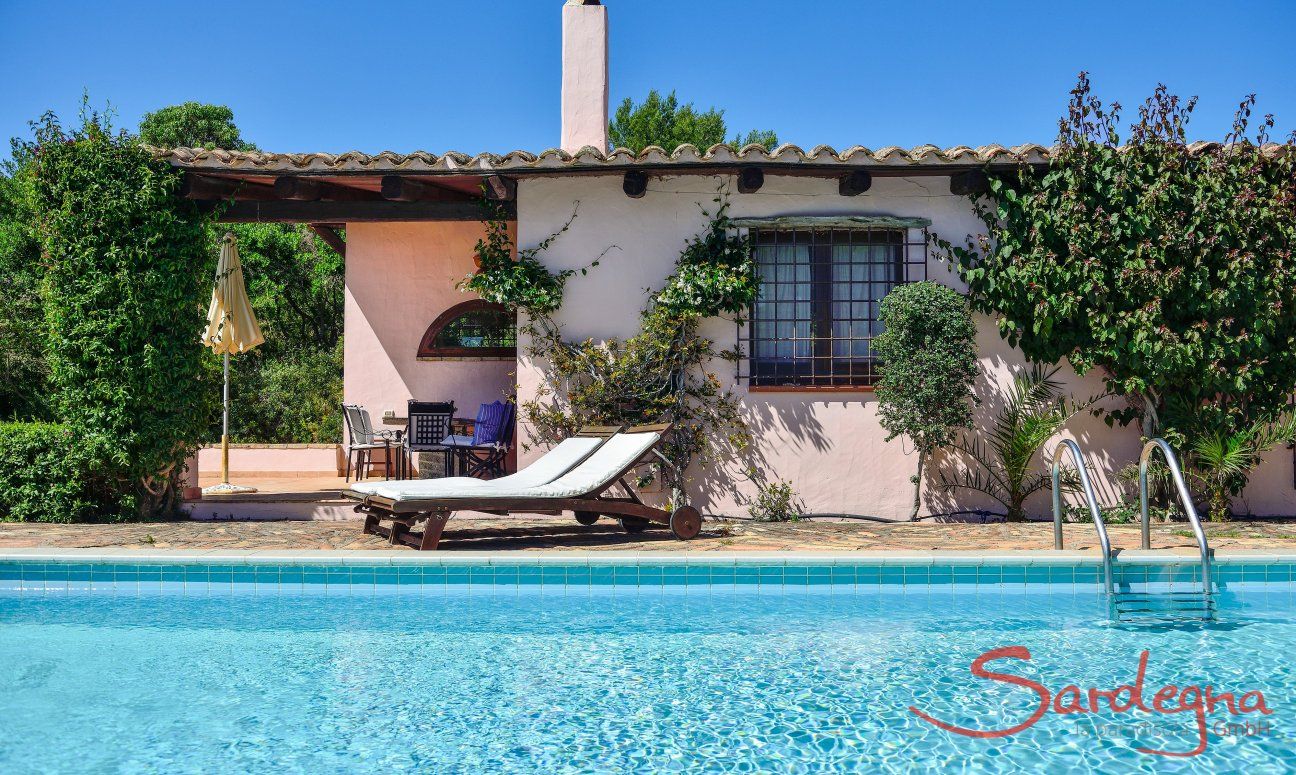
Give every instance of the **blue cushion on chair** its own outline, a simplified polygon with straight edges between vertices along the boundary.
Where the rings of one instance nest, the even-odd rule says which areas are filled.
[[[505,424],[511,421],[512,405],[499,401],[481,405],[476,419],[472,441],[473,446],[496,444],[502,439]]]

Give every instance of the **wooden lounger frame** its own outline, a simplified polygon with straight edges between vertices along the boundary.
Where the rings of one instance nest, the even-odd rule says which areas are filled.
[[[641,456],[616,474],[606,486],[572,498],[548,498],[526,497],[501,498],[461,497],[398,500],[348,491],[343,496],[360,501],[355,510],[366,515],[363,532],[387,538],[392,545],[403,544],[422,550],[435,550],[446,524],[455,511],[475,511],[494,514],[574,512],[580,524],[591,525],[602,515],[619,519],[627,532],[639,533],[652,523],[667,525],[678,539],[690,539],[697,535],[701,527],[701,514],[693,506],[684,506],[670,512],[643,503],[625,477],[652,455],[660,457],[660,440]],[[609,437],[622,431],[621,427],[594,426],[581,429],[576,435],[583,436]],[[663,439],[671,424],[656,424],[626,428],[627,433],[660,433]],[[618,485],[624,492],[624,497],[612,497],[607,493]],[[412,529],[420,522],[426,522],[421,533]],[[390,528],[380,525],[385,519],[393,522]]]

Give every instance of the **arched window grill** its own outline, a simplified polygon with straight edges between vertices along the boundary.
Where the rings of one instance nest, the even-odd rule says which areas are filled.
[[[501,305],[478,299],[464,302],[448,309],[436,318],[428,328],[420,341],[417,357],[421,359],[456,358],[508,359],[516,358],[516,315]]]

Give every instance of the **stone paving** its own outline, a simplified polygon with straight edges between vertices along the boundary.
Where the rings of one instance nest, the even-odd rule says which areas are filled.
[[[644,550],[690,552],[760,550],[767,551],[947,550],[974,551],[1052,549],[1052,524],[887,523],[806,521],[795,523],[706,522],[702,534],[690,542],[675,541],[667,530],[658,528],[632,536],[607,519],[587,528],[566,517],[480,517],[464,515],[451,520],[440,544],[442,550]],[[274,522],[215,522],[177,521],[96,525],[71,525],[0,523],[0,548],[34,547],[217,550],[258,549],[391,549],[381,538],[361,534],[359,521],[335,522],[282,521]],[[1210,543],[1214,549],[1296,549],[1296,521],[1263,521],[1206,525]],[[1192,554],[1197,547],[1187,524],[1154,524],[1152,547]],[[1065,525],[1066,549],[1097,549],[1096,533],[1090,524]],[[1137,525],[1112,525],[1109,529],[1114,547],[1132,550],[1140,547]]]

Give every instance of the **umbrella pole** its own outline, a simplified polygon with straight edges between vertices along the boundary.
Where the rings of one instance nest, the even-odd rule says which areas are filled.
[[[256,488],[231,484],[229,473],[229,427],[230,403],[230,354],[226,351],[223,362],[224,372],[221,454],[222,458],[222,483],[203,489],[204,495],[226,495],[250,493],[257,492]]]
[[[230,354],[226,350],[224,357],[223,412],[222,437],[222,480],[223,484],[229,484],[229,422],[230,400]]]

